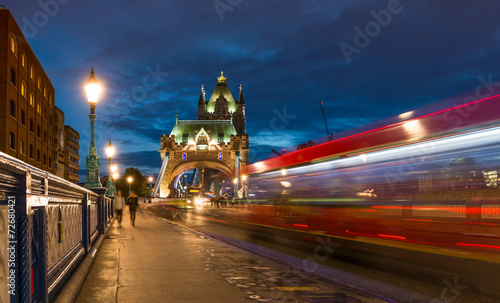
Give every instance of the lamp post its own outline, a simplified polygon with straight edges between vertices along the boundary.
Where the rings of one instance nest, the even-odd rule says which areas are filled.
[[[91,188],[94,187],[102,187],[99,178],[100,165],[99,160],[99,156],[97,155],[95,143],[95,120],[96,118],[95,109],[101,87],[98,84],[92,67],[90,78],[86,82],[85,88],[89,104],[90,104],[90,116],[89,114],[91,129],[91,138],[90,149],[89,154],[86,159],[87,177],[85,187]]]
[[[234,185],[234,192],[233,196],[234,198],[238,197],[238,179],[236,176],[236,179],[235,177],[233,181]]]
[[[243,198],[246,198],[247,196],[246,181],[247,177],[246,175],[242,175],[241,179],[242,178],[243,194]]]
[[[127,180],[129,184],[129,192],[128,196],[132,195],[131,194],[131,184],[133,181],[133,177],[129,176],[127,179]]]
[[[106,185],[107,189],[106,196],[110,197],[114,197],[116,194],[116,189],[115,185],[113,181],[113,177],[112,177],[114,168],[116,171],[116,167],[114,164],[112,167],[111,159],[115,152],[115,148],[111,145],[111,140],[109,140],[109,144],[106,148],[106,153],[108,157],[109,175],[108,180]]]
[[[149,191],[148,196],[151,197],[152,195],[152,190],[153,180],[154,180],[152,176],[151,175],[148,179],[148,183]]]

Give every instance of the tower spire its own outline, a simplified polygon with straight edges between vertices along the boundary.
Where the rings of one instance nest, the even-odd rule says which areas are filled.
[[[227,82],[227,78],[225,76],[224,78],[223,71],[221,71],[221,76],[217,78],[219,83],[223,82]]]

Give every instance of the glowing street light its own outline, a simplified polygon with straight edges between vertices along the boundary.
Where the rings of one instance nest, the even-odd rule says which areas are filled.
[[[246,198],[247,196],[246,183],[247,175],[243,175],[241,176],[242,180],[243,194],[243,198]]]
[[[129,176],[127,179],[127,180],[129,184],[129,197],[131,194],[131,184],[133,181],[133,177]]]
[[[85,88],[87,95],[88,102],[90,105],[90,115],[89,115],[91,127],[91,137],[90,150],[86,160],[87,176],[85,187],[92,188],[98,187],[102,187],[99,178],[100,165],[99,158],[97,154],[95,143],[95,120],[96,118],[95,109],[99,94],[101,89],[97,82],[94,72],[92,67],[90,78],[87,81]]]
[[[154,178],[151,176],[149,176],[148,179],[148,185],[149,191],[148,196],[151,197],[152,195],[152,187]]]
[[[106,187],[107,187],[107,189],[106,196],[111,197],[117,196],[116,195],[116,187],[112,176],[115,169],[116,171],[116,165],[112,165],[111,160],[111,159],[115,152],[115,148],[111,145],[111,140],[109,140],[109,144],[106,148],[106,153],[108,157],[109,175]]]

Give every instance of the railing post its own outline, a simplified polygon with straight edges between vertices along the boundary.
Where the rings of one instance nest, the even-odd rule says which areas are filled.
[[[85,250],[85,252],[88,252],[90,248],[90,206],[91,202],[90,195],[86,193],[82,202],[82,234],[83,232],[82,239],[83,243],[82,244]]]
[[[34,298],[32,299],[38,299],[42,302],[48,302],[48,287],[47,268],[46,255],[47,247],[45,239],[45,233],[47,222],[46,206],[33,208],[32,217],[32,237],[33,235],[32,244],[32,268],[33,288],[32,290]]]

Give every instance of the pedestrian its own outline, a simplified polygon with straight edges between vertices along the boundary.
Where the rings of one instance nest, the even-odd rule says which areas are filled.
[[[130,215],[132,226],[135,226],[135,223],[136,211],[138,207],[138,198],[136,194],[132,191],[128,199],[128,200]]]
[[[114,205],[116,214],[116,217],[118,221],[120,226],[121,226],[122,215],[123,213],[123,209],[125,205],[125,200],[123,196],[122,195],[122,191],[120,190],[118,190],[117,195],[115,198],[114,203],[115,201]]]

